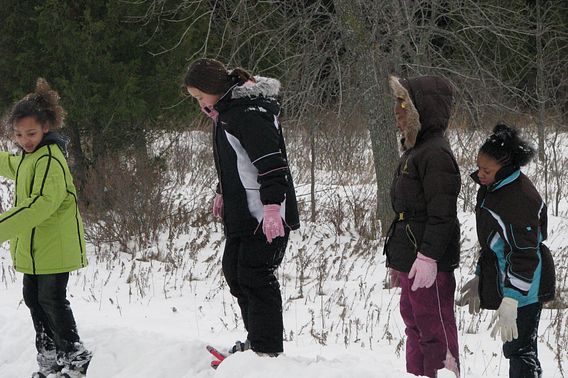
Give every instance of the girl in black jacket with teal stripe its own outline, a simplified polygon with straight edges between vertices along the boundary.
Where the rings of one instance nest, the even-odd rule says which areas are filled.
[[[540,377],[542,373],[537,351],[537,335],[542,303],[553,298],[555,281],[554,266],[550,252],[542,242],[547,238],[547,207],[532,183],[520,170],[534,156],[534,149],[525,141],[519,138],[517,130],[499,123],[480,149],[477,160],[478,170],[471,175],[480,186],[477,197],[476,212],[477,233],[481,249],[475,277],[467,283],[462,290],[464,294],[457,303],[462,305],[469,304],[471,313],[476,313],[481,308],[497,310],[494,317],[496,324],[490,335],[502,334],[504,356],[510,360],[510,377]]]

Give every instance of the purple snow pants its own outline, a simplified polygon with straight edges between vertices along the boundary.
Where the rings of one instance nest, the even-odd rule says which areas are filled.
[[[456,286],[453,272],[438,272],[435,283],[429,288],[421,288],[414,291],[410,290],[414,279],[408,279],[408,273],[400,272],[399,276],[401,288],[400,311],[406,327],[406,364],[407,372],[416,375],[420,375],[435,378],[438,370],[444,368],[444,362],[448,349],[454,357],[459,367],[459,352],[456,322],[454,312],[454,294]]]

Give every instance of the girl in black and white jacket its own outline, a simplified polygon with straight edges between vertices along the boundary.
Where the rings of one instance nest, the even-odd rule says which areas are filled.
[[[246,344],[259,353],[277,355],[283,351],[282,301],[278,282],[274,273],[281,262],[287,245],[289,231],[300,227],[295,192],[288,164],[283,136],[278,117],[281,107],[276,99],[280,86],[279,80],[258,76],[254,77],[240,67],[229,72],[221,62],[211,59],[198,59],[190,65],[183,82],[188,91],[198,102],[203,112],[214,121],[214,139],[213,144],[215,163],[219,180],[213,208],[214,215],[223,219],[227,239],[223,256],[223,271],[232,295],[237,298],[248,335]]]

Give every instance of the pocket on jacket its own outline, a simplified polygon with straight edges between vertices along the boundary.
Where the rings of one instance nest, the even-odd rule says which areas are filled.
[[[543,243],[540,244],[541,260],[541,275],[539,291],[539,300],[543,302],[552,301],[555,297],[555,291],[556,277],[555,266],[551,252],[547,246]]]
[[[405,222],[396,222],[390,231],[388,239],[386,240],[384,250],[387,256],[387,262],[388,266],[393,267],[399,271],[408,272],[416,257],[416,250],[409,237],[407,231],[410,229],[406,227],[409,225]]]
[[[497,261],[486,257],[481,256],[479,261],[481,274],[480,273],[479,291],[481,306],[483,309],[497,310],[502,300],[502,294],[500,282],[501,280]],[[491,252],[481,252],[484,253],[493,253]]]
[[[415,222],[409,221],[405,226],[405,230],[406,236],[409,241],[414,248],[415,253],[419,251],[423,238],[425,227],[425,223]]]
[[[511,242],[513,243],[515,247],[521,250],[536,249],[538,245],[538,227],[533,226],[529,225],[522,225],[510,224],[510,231],[512,238]]]

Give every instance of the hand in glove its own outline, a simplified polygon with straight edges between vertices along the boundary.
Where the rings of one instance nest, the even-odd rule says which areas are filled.
[[[271,243],[274,238],[279,237],[285,236],[284,228],[282,219],[280,213],[280,205],[276,204],[271,204],[269,205],[264,205],[263,209],[264,213],[263,224],[263,232],[265,235],[268,242]]]
[[[222,194],[218,193],[216,193],[213,203],[213,208],[212,210],[214,217],[221,218],[223,217],[223,198]]]
[[[464,285],[460,291],[461,296],[456,303],[459,306],[469,305],[469,314],[476,314],[480,312],[479,282],[479,276],[476,275]]]
[[[436,279],[437,273],[437,262],[429,257],[425,256],[419,252],[414,263],[413,264],[409,273],[409,279],[415,277],[411,290],[415,291],[419,288],[428,288],[432,286]]]
[[[518,338],[518,331],[516,322],[517,316],[517,307],[518,301],[509,297],[504,297],[501,304],[490,322],[497,320],[495,325],[491,333],[491,337],[496,338],[497,333],[501,332],[501,338],[503,342],[509,342],[517,338]]]

